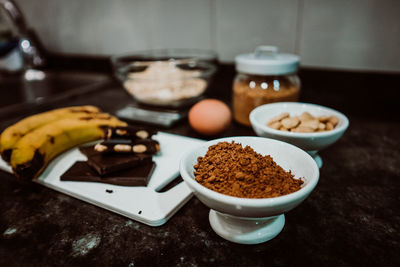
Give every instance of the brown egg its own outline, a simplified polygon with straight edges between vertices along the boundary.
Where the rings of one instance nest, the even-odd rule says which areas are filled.
[[[231,112],[228,106],[223,102],[219,100],[215,99],[206,99],[200,101],[193,106],[190,110],[188,115],[189,123],[194,130],[201,134],[206,135],[215,135],[222,132],[228,128],[231,122]]]

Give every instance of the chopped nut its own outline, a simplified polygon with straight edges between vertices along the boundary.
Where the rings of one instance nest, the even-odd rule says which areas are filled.
[[[317,119],[314,119],[310,120],[306,120],[301,122],[299,126],[300,127],[307,127],[313,129],[313,131],[317,130],[319,126],[319,121]]]
[[[310,133],[316,131],[313,128],[305,126],[300,126],[291,130],[293,132],[297,132]]]
[[[110,128],[107,129],[107,135],[106,133],[107,139],[110,139],[112,136],[112,129]]]
[[[286,118],[281,121],[282,124],[285,128],[290,129],[296,127],[300,122],[300,121],[297,117],[294,117],[290,118]]]
[[[330,116],[329,118],[329,122],[332,123],[333,127],[335,127],[338,123],[339,121],[337,117],[335,116]]]
[[[322,116],[318,117],[318,119],[320,122],[324,122],[325,123],[329,121],[329,116]]]
[[[149,133],[147,131],[143,130],[139,130],[136,134],[136,136],[140,138],[145,139],[149,137]]]
[[[95,150],[99,152],[103,152],[107,150],[107,146],[102,145],[102,144],[99,143],[95,145],[94,148]]]
[[[142,144],[137,144],[139,145],[134,145],[132,149],[133,152],[138,153],[142,153],[146,152],[147,148],[146,146]]]
[[[122,129],[116,129],[115,133],[118,135],[123,136],[127,134],[127,131]]]
[[[279,114],[279,115],[272,118],[271,118],[269,122],[271,123],[273,122],[280,121],[285,118],[289,117],[291,115],[287,112],[286,112]]]
[[[326,126],[324,123],[320,122],[318,126],[318,130],[321,131],[325,130]]]
[[[327,122],[326,125],[326,130],[332,130],[334,127],[332,123],[331,122]]]
[[[279,130],[279,129],[282,125],[281,122],[277,121],[274,121],[276,122],[268,123],[268,126],[274,129]]]
[[[303,112],[299,117],[299,118],[301,121],[308,120],[312,120],[316,118],[313,116],[308,112]]]
[[[130,152],[132,147],[129,145],[122,144],[119,144],[115,145],[113,149],[115,150],[113,151],[120,152]]]

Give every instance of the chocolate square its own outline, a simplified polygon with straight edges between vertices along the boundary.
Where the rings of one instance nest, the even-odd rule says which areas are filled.
[[[100,176],[104,176],[115,172],[132,168],[141,165],[152,162],[152,155],[146,154],[105,154],[95,151],[92,146],[88,147],[80,147],[81,152],[87,156],[88,158],[87,164],[95,170],[97,171]]]
[[[125,186],[146,186],[150,178],[155,167],[155,163],[153,162],[148,163],[132,168],[120,171],[115,172],[109,175],[101,176],[85,162],[78,161],[73,165],[59,178],[63,181],[76,181],[97,182]]]
[[[94,148],[94,146],[83,146],[79,147],[80,152],[84,154],[87,158],[89,158],[94,155],[100,154],[100,152],[96,151]]]

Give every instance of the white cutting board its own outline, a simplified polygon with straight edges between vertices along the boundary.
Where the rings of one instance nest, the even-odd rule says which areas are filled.
[[[61,181],[60,176],[77,161],[86,161],[86,156],[81,153],[77,147],[62,154],[52,161],[46,169],[39,177],[36,182],[45,186],[79,199],[151,226],[159,226],[163,224],[189,200],[192,195],[191,191],[183,181],[164,193],[156,192],[179,176],[179,165],[180,159],[184,152],[204,142],[203,140],[196,139],[163,132],[160,132],[152,137],[160,143],[161,151],[159,155],[153,156],[153,160],[157,165],[146,187],[130,187],[88,182]],[[0,169],[4,170],[11,173],[11,168],[4,161],[0,159]],[[113,193],[107,193],[110,189]]]

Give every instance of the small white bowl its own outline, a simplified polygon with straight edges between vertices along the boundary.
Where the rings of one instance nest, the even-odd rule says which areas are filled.
[[[331,145],[337,141],[343,134],[349,126],[349,121],[347,117],[340,112],[330,108],[314,104],[291,102],[281,102],[262,105],[256,108],[250,113],[249,118],[253,129],[258,136],[266,137],[286,142],[294,145],[308,152],[316,161],[320,168],[322,165],[322,159],[317,154],[318,151]],[[315,116],[328,116],[335,115],[339,120],[337,126],[332,130],[321,132],[307,133],[289,132],[277,130],[266,125],[270,120],[270,119],[284,112],[288,112],[292,116],[299,115],[306,111]]]
[[[205,142],[198,147],[187,152],[182,158],[180,164],[180,174],[189,187],[199,199],[203,203],[211,208],[209,216],[209,220],[212,227],[215,232],[222,237],[233,242],[244,244],[255,244],[267,241],[278,235],[283,228],[285,221],[283,213],[287,212],[297,206],[310,194],[317,184],[319,177],[319,170],[315,162],[311,156],[304,151],[294,146],[284,142],[260,137],[228,137]],[[243,146],[249,145],[257,152],[263,155],[271,155],[275,162],[287,171],[291,170],[297,179],[301,177],[304,182],[300,190],[290,194],[278,197],[258,199],[242,198],[225,195],[209,189],[200,184],[195,180],[194,171],[194,166],[197,162],[198,157],[205,155],[208,150],[209,146],[225,141],[239,143]]]

